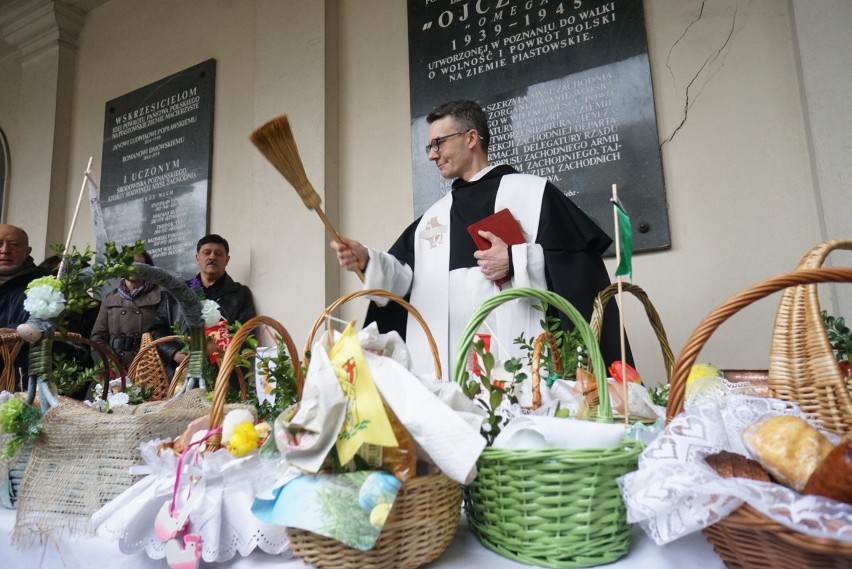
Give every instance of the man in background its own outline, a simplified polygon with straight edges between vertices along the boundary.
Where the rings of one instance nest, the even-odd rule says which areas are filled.
[[[50,274],[49,270],[36,266],[30,254],[32,249],[29,245],[27,233],[21,228],[11,225],[0,225],[0,328],[14,328],[27,321],[29,315],[23,307],[26,287],[32,280]]]
[[[216,234],[209,234],[198,240],[196,259],[200,272],[186,284],[202,299],[215,301],[223,318],[230,324],[237,322],[243,323],[256,315],[251,291],[249,287],[233,280],[225,271],[230,259],[228,241]],[[190,331],[185,316],[178,302],[170,295],[166,295],[158,308],[156,322],[150,329],[153,339],[164,337],[172,334],[172,323],[178,323],[182,334]],[[188,356],[182,352],[180,344],[175,342],[158,345],[159,353],[165,362],[170,378],[179,364]]]

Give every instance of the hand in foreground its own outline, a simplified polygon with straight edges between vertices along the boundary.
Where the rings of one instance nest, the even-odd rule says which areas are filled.
[[[340,238],[342,242],[334,241],[330,242],[330,247],[335,250],[339,265],[349,271],[363,271],[366,267],[369,260],[369,252],[360,242],[343,237]]]
[[[477,260],[482,272],[486,279],[493,281],[497,281],[507,276],[509,272],[509,259],[508,246],[502,239],[490,232],[479,230],[479,235],[487,240],[492,244],[489,249],[475,252],[474,256]]]

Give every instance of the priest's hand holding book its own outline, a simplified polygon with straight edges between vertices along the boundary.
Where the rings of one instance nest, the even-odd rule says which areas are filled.
[[[509,274],[510,265],[509,252],[509,245],[499,237],[488,231],[479,230],[478,235],[492,244],[489,248],[476,251],[474,255],[481,270],[486,279],[497,282],[501,281],[505,282]]]

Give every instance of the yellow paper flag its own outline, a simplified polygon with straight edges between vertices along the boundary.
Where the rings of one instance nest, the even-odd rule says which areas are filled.
[[[381,398],[368,367],[356,333],[350,323],[330,351],[329,358],[347,401],[344,422],[336,443],[336,447],[341,464],[346,464],[356,454],[363,443],[370,443],[386,447],[397,447],[398,443],[395,437]]]

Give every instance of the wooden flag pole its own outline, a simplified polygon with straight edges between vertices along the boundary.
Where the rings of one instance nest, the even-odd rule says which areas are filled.
[[[619,324],[620,346],[624,408],[624,421],[626,425],[629,424],[629,415],[628,390],[626,368],[626,339],[624,323],[623,304],[623,289],[622,278],[619,274],[617,277],[617,301],[619,317]],[[616,184],[612,184],[612,189],[613,211],[615,232],[616,258],[616,266],[618,267],[621,260],[620,225],[617,210],[615,204],[618,203],[617,188]]]
[[[64,268],[66,258],[75,227],[86,186],[86,178],[90,173],[93,160],[93,157],[90,157],[88,162],[83,181],[76,205],[75,210],[69,230],[65,243],[62,258],[57,272],[57,276],[61,274]]]

